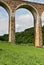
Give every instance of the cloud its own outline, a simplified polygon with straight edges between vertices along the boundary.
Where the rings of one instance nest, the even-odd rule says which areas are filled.
[[[16,19],[16,31],[22,31],[28,28],[33,27],[34,22],[32,14],[26,14],[24,15],[25,14],[18,16]],[[17,25],[18,25],[18,26],[17,27]]]
[[[0,35],[7,34],[8,32],[8,19],[6,18],[0,18]]]
[[[41,16],[42,21],[44,21],[44,11]]]
[[[44,0],[26,0],[24,1],[29,1],[41,3],[44,3]]]
[[[0,12],[0,19],[5,17],[1,11]]]
[[[8,21],[9,17],[8,14],[4,8],[0,6],[0,35],[7,34],[8,32]]]
[[[31,0],[24,0],[27,1],[33,1]]]
[[[44,25],[44,11],[41,16],[42,26]]]
[[[16,24],[16,28],[20,27],[22,25]]]
[[[22,31],[26,29],[34,26],[34,19],[31,13],[27,14],[25,14],[24,16],[24,14],[17,17],[16,18],[16,31],[20,31],[18,32]],[[41,16],[41,20],[43,26],[44,24],[44,11],[42,15]]]

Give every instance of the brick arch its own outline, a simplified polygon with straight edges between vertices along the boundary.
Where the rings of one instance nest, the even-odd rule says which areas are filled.
[[[20,8],[24,8],[30,11],[32,14],[33,16],[35,21],[36,20],[37,22],[37,18],[39,14],[38,13],[37,9],[33,6],[30,4],[21,4],[17,6],[15,10],[19,9]]]
[[[1,6],[6,10],[9,15],[11,10],[10,8],[6,2],[2,1],[0,1],[0,6]]]
[[[19,8],[24,8],[31,12],[33,16],[34,20],[33,24],[34,23],[34,41],[35,41],[35,38],[36,32],[35,28],[36,30],[36,25],[37,21],[38,13],[36,9],[37,8],[35,8],[31,5],[20,4],[17,8],[16,6],[16,10],[21,9]],[[34,42],[35,47],[36,46],[35,43],[36,42]]]
[[[25,5],[27,9],[31,11],[34,17],[34,22],[35,20],[34,24],[35,28],[34,30],[35,30],[34,34],[35,34],[34,38],[35,36],[34,44],[35,42],[35,46],[42,46],[42,35],[41,22],[41,14],[43,10],[44,12],[44,4],[37,3],[25,1],[23,0],[0,0],[0,5],[5,8],[7,12],[8,12],[10,17],[9,24],[9,42],[10,42],[14,43],[15,41],[15,21],[14,10],[15,12],[18,8],[23,7],[24,7],[25,9]],[[22,5],[22,6],[21,7],[21,5]],[[29,6],[26,6],[27,5]],[[23,6],[23,5],[24,5],[24,6]]]
[[[16,9],[16,10],[20,8],[24,8],[28,10],[34,15],[35,12],[38,16],[38,12],[36,8],[30,4],[21,4],[17,6]]]
[[[11,10],[9,6],[3,1],[0,1],[0,6],[4,8],[7,12],[9,17],[9,21],[8,30],[9,36],[10,34],[10,16]],[[9,40],[8,39],[8,41],[9,41]]]

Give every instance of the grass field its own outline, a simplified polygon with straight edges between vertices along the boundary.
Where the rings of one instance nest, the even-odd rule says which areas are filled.
[[[0,65],[44,65],[44,48],[37,48],[33,46],[23,45],[18,45],[12,44],[5,42],[0,42]]]

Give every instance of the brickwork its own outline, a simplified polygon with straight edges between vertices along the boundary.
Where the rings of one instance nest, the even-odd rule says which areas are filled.
[[[15,18],[14,13],[15,13],[17,9],[21,8],[25,8],[29,10],[30,12],[31,10],[32,15],[33,13],[34,19],[34,40],[35,38],[34,42],[35,46],[40,46],[41,48],[42,44],[42,26],[41,17],[42,13],[44,10],[44,4],[37,3],[31,2],[20,0],[0,0],[0,6],[4,7],[7,11],[9,15],[9,19],[10,17],[9,22],[9,42],[10,42],[14,43],[15,41]]]

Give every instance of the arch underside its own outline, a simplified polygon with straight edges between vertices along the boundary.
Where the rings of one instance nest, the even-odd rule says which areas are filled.
[[[0,6],[1,6],[6,10],[8,14],[10,14],[10,10],[6,4],[4,2],[0,1]]]
[[[30,5],[20,5],[16,10],[20,8],[24,8],[30,11],[34,17],[37,15],[37,11],[34,9],[35,8]]]

